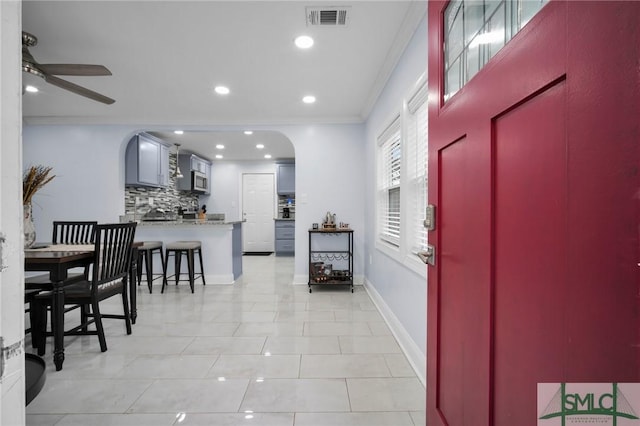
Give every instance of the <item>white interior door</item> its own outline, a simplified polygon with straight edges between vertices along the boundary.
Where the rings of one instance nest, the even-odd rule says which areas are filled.
[[[0,72],[0,96],[2,100],[2,107],[0,111],[0,206],[0,234],[1,238],[0,245],[0,361],[2,368],[0,379],[0,425],[25,425],[24,341],[24,282],[21,190],[22,178],[21,131],[22,120],[21,103],[20,39],[21,29],[21,3],[17,1],[0,1],[0,61],[2,65]]]
[[[274,174],[243,174],[242,185],[242,192],[243,218],[245,221],[243,227],[243,252],[274,252],[275,237],[274,224],[275,201]]]

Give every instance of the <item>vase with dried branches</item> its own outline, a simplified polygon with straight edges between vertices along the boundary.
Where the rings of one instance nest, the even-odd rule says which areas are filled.
[[[24,244],[25,248],[32,247],[35,242],[36,236],[32,215],[32,198],[38,190],[39,190],[52,180],[56,175],[49,175],[53,168],[40,165],[36,166],[32,166],[23,173],[23,196]]]

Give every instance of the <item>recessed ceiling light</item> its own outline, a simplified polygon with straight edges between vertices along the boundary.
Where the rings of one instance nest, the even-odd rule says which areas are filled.
[[[184,134],[184,131],[182,130],[175,130],[174,133],[178,135],[180,135]]]
[[[218,154],[214,157],[217,159],[223,159],[223,155]]]
[[[226,147],[222,144],[217,144],[216,147],[218,149],[223,149]]]
[[[27,85],[25,88],[25,91],[31,93],[37,93],[39,91],[37,87],[31,85]]]
[[[263,149],[264,147],[264,145],[262,144],[257,144],[256,147],[258,149]]]
[[[247,135],[252,135],[253,133],[253,131],[249,130],[244,131],[244,134]]]
[[[269,154],[268,154],[264,155],[265,160],[266,159],[269,159],[273,157]],[[265,353],[265,356],[269,356],[271,355],[266,355]]]
[[[230,93],[230,91],[228,87],[222,86],[216,86],[214,89],[216,93],[220,94],[221,95],[226,95]]]
[[[295,38],[294,42],[297,47],[303,49],[307,49],[313,46],[314,42],[313,38],[309,37],[311,36],[302,35]]]
[[[316,100],[315,96],[309,95],[305,96],[304,96],[302,100],[304,103],[311,104],[315,102]]]

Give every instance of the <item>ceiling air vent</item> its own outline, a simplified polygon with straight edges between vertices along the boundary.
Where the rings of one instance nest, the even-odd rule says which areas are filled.
[[[307,22],[307,26],[347,26],[350,18],[350,6],[342,7],[306,7]]]

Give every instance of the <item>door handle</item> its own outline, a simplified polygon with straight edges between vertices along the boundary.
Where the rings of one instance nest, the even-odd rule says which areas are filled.
[[[427,245],[426,249],[427,250],[418,252],[417,255],[425,264],[427,264],[431,266],[435,266],[435,247],[431,245]]]

